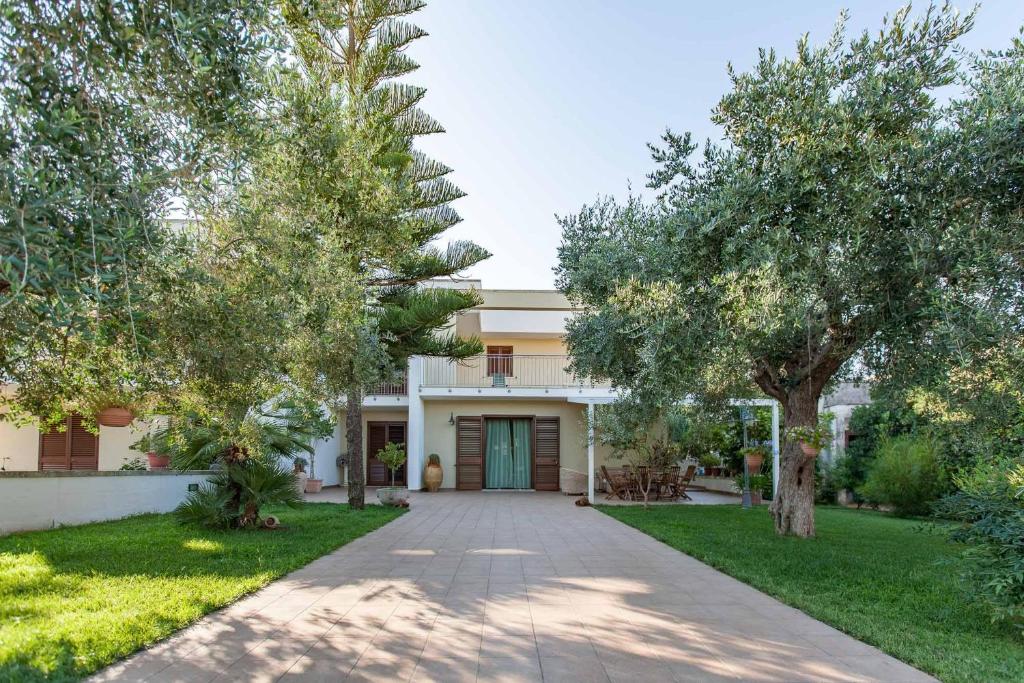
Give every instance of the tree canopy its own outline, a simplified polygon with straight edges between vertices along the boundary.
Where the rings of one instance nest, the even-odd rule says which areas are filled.
[[[732,87],[711,114],[724,133],[724,143],[707,143],[700,154],[689,135],[665,134],[662,146],[651,146],[656,166],[649,185],[660,192],[657,202],[604,200],[562,219],[559,286],[589,311],[571,323],[567,342],[578,372],[610,378],[624,393],[623,407],[640,416],[656,414],[685,397],[710,404],[758,390],[782,403],[786,428],[816,428],[818,400],[827,383],[853,365],[891,356],[920,339],[955,302],[961,312],[978,308],[977,292],[1019,293],[1019,278],[999,264],[1018,260],[1019,208],[1020,184],[1004,171],[1019,164],[1020,97],[1004,95],[1003,86],[1018,87],[1019,49],[989,61],[963,62],[956,43],[972,26],[974,16],[932,6],[915,19],[907,7],[887,18],[881,31],[846,39],[844,15],[826,44],[814,47],[805,35],[789,59],[763,49],[750,73],[730,72]],[[784,446],[779,491],[771,507],[778,532],[813,536],[813,464],[791,438]],[[944,105],[939,96],[944,88],[969,85],[962,98]]]

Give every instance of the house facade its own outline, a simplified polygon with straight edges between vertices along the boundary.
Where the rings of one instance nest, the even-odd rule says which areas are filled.
[[[590,431],[590,416],[598,405],[612,402],[616,394],[609,384],[578,376],[571,372],[564,337],[567,320],[577,313],[563,294],[554,290],[483,289],[477,280],[433,281],[430,286],[476,289],[482,304],[453,318],[449,330],[463,337],[479,337],[485,350],[479,356],[455,362],[444,358],[413,356],[401,380],[380,385],[365,396],[362,409],[363,444],[358,456],[364,459],[365,484],[379,487],[390,483],[390,474],[376,455],[390,442],[404,444],[408,463],[397,472],[397,482],[419,490],[428,456],[437,454],[444,472],[442,488],[462,490],[515,489],[592,493],[600,466],[622,464]],[[65,430],[41,434],[37,428],[0,421],[0,462],[8,471],[77,469],[114,470],[143,455],[130,448],[149,428],[138,421],[129,427],[101,427],[98,436],[83,429],[80,416],[71,416]],[[322,479],[325,486],[346,485],[349,467],[344,436],[345,414],[339,416],[332,437],[315,443],[309,476]],[[772,406],[775,425],[773,443],[778,444],[778,409],[774,401],[750,401]]]
[[[405,444],[408,461],[397,477],[413,489],[420,488],[423,468],[429,455],[438,455],[444,472],[442,487],[463,490],[498,489],[529,489],[586,493],[589,471],[610,459],[611,452],[589,439],[587,413],[597,404],[610,402],[615,396],[609,385],[572,374],[564,342],[565,324],[575,311],[562,293],[550,290],[502,290],[481,288],[479,281],[468,280],[437,285],[478,289],[482,304],[455,317],[451,330],[462,337],[478,336],[485,350],[481,355],[457,362],[435,357],[411,357],[403,382],[382,385],[363,400],[363,422],[365,470],[368,485],[389,484],[389,473],[375,456],[389,440]]]

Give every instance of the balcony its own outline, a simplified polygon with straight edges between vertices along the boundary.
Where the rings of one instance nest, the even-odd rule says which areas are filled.
[[[399,382],[384,382],[379,384],[366,394],[369,396],[405,396],[408,394],[407,383],[407,376],[403,373]]]
[[[445,358],[433,357],[423,357],[421,386],[431,388],[552,388],[609,387],[609,383],[596,383],[587,378],[579,377],[569,370],[569,357],[564,355],[481,355],[455,362]]]

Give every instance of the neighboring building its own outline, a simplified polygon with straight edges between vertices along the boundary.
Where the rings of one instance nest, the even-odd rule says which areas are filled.
[[[867,383],[842,382],[833,391],[821,397],[819,404],[819,413],[829,412],[833,414],[832,424],[832,442],[827,453],[823,453],[827,462],[833,462],[844,453],[851,437],[849,426],[850,419],[855,408],[871,403],[870,392],[870,387]]]

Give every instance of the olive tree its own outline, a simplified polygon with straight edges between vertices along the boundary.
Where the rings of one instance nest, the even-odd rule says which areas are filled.
[[[816,428],[821,391],[867,349],[905,342],[943,312],[940,303],[980,282],[1006,247],[1005,224],[993,218],[991,207],[1007,192],[991,184],[993,197],[977,196],[976,154],[958,105],[940,105],[936,91],[958,83],[963,71],[954,47],[972,25],[973,16],[931,7],[915,20],[905,8],[886,20],[881,30],[846,41],[843,16],[830,40],[817,48],[804,36],[790,59],[765,50],[748,73],[729,72],[733,87],[719,102],[711,118],[724,130],[724,144],[708,144],[693,163],[697,147],[688,135],[665,134],[663,147],[651,147],[658,166],[650,181],[660,192],[657,203],[601,201],[561,220],[563,235],[558,273],[560,287],[588,310],[569,325],[568,345],[578,372],[611,378],[627,404],[644,405],[652,417],[685,397],[708,404],[757,390],[781,403],[787,430]],[[770,507],[779,534],[814,535],[814,464],[789,437],[783,447],[778,493]],[[980,111],[1000,119],[1008,114],[975,98]]]

